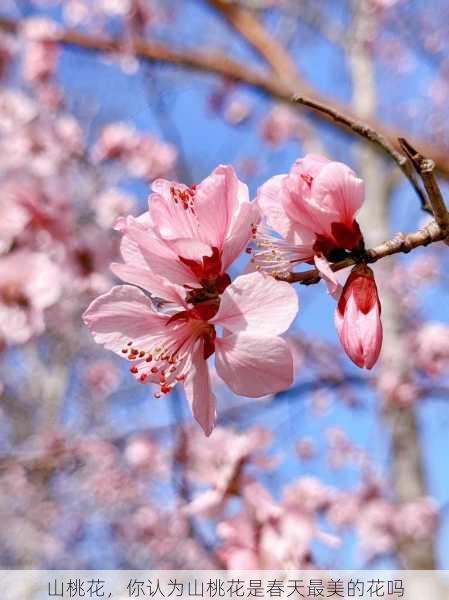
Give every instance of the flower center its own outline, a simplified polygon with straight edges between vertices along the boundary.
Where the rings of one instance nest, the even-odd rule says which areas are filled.
[[[203,357],[206,361],[215,351],[216,328],[208,322],[216,313],[218,309],[218,302],[208,302],[191,309],[175,313],[167,322],[167,335],[160,344],[149,350],[139,349],[132,340],[121,350],[133,364],[129,371],[143,383],[149,382],[159,384],[160,391],[155,393],[155,398],[160,398],[162,394],[168,394],[178,382],[185,379],[190,369],[192,362],[192,354],[195,344],[200,340],[203,345]]]
[[[307,184],[310,189],[311,187],[313,182],[313,178],[311,175],[305,174],[301,174],[300,176],[303,181]]]
[[[0,291],[0,298],[3,303],[8,306],[17,306],[24,309],[29,308],[30,304],[29,298],[27,296],[18,284],[10,283],[10,284],[3,286]]]
[[[313,259],[313,253],[309,252],[304,253],[302,247],[276,236],[270,228],[264,225],[259,225],[253,229],[252,239],[256,249],[247,248],[247,252],[253,255],[251,261],[255,266],[255,269],[266,273],[274,277],[278,277],[289,274],[296,264]]]
[[[223,293],[227,286],[231,284],[231,279],[227,273],[222,273],[222,266],[221,253],[217,247],[212,247],[212,256],[203,256],[201,261],[196,261],[179,256],[179,261],[189,268],[198,280],[201,288],[192,288],[187,294],[186,300],[190,303],[195,304],[216,298]]]
[[[174,185],[171,186],[170,189],[171,196],[175,204],[179,204],[186,210],[190,209],[193,213],[194,206],[194,202],[196,191],[196,186],[195,184],[190,187],[179,188]]]
[[[79,268],[83,276],[89,276],[95,271],[94,260],[93,256],[90,250],[86,248],[80,248],[75,251],[75,258],[78,263]]]
[[[331,262],[343,259],[348,251],[363,250],[363,237],[361,233],[360,228],[356,220],[354,220],[350,227],[343,223],[335,222],[331,224],[331,236],[317,234],[313,248],[315,252],[323,254]]]

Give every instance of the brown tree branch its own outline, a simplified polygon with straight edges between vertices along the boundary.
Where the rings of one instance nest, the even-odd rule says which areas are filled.
[[[137,57],[151,63],[163,63],[191,70],[217,75],[233,81],[247,85],[272,98],[291,105],[293,92],[290,85],[271,74],[247,66],[216,51],[210,50],[176,50],[164,43],[136,39],[133,43],[134,52]],[[70,47],[74,47],[96,53],[120,53],[122,49],[121,41],[103,36],[85,34],[72,30],[63,30],[59,37],[60,44]],[[413,145],[421,148],[423,155],[433,157],[437,170],[442,175],[449,179],[449,152],[443,147],[434,147],[424,140],[411,140]],[[304,93],[314,102],[321,105],[332,105],[339,114],[345,115],[348,120],[357,121],[349,109],[307,88]],[[402,132],[383,125],[371,119],[368,125],[386,139],[395,140],[404,136]],[[14,34],[19,32],[20,22],[4,17],[0,17],[0,30]],[[325,121],[346,127],[324,112],[316,112],[317,116]]]
[[[362,257],[348,257],[331,265],[331,269],[335,272],[351,266],[363,261],[373,263],[387,256],[400,253],[407,253],[414,249],[422,246],[426,246],[432,243],[444,240],[446,235],[434,220],[429,225],[419,230],[412,233],[406,234],[399,233],[391,239],[373,248],[366,251],[366,256]],[[318,283],[321,278],[320,272],[316,269],[313,269],[302,272],[293,272],[286,275],[279,275],[277,278],[290,283],[297,283],[308,285]]]
[[[136,57],[151,63],[163,63],[191,70],[220,76],[226,79],[247,85],[277,99],[290,102],[291,94],[284,83],[277,78],[267,74],[260,70],[251,68],[228,57],[223,53],[212,50],[196,50],[174,49],[167,44],[135,38],[132,42],[132,49]],[[70,29],[60,31],[58,40],[62,45],[96,53],[119,54],[123,51],[122,41],[105,36],[87,34]],[[0,16],[0,29],[13,34],[18,34],[20,29],[20,22]]]
[[[278,78],[288,83],[292,86],[300,86],[304,88],[304,82],[300,81],[298,69],[288,52],[275,40],[250,10],[235,4],[231,4],[222,0],[207,0],[208,4],[225,17],[230,24],[258,53],[274,71]]]
[[[400,138],[399,143],[411,160],[412,163],[424,184],[432,210],[434,217],[444,235],[449,235],[449,214],[446,207],[444,199],[434,174],[435,164],[433,160],[427,159],[423,156],[404,138]]]

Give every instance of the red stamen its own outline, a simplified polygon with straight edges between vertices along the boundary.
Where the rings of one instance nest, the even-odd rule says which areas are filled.
[[[313,182],[313,177],[307,174],[301,174],[301,178],[310,188]]]

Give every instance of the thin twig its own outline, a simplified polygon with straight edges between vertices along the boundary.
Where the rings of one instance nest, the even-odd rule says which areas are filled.
[[[429,225],[415,232],[407,234],[398,233],[395,237],[371,249],[367,250],[364,257],[349,257],[334,263],[331,266],[332,271],[336,272],[343,269],[363,261],[373,263],[387,256],[399,253],[407,253],[416,248],[422,246],[426,246],[432,243],[444,240],[446,236],[434,220]],[[317,268],[302,272],[293,272],[286,275],[279,275],[277,278],[290,283],[297,283],[308,285],[317,283],[321,280],[321,275]]]
[[[432,212],[427,201],[427,197],[424,191],[421,187],[419,181],[414,172],[411,164],[407,157],[402,154],[395,149],[385,136],[378,132],[367,124],[359,122],[351,117],[338,111],[315,100],[300,95],[292,97],[294,102],[313,109],[328,116],[334,121],[343,125],[358,135],[368,140],[393,159],[409,181],[416,192],[420,200],[422,208],[428,212]]]
[[[433,160],[426,158],[422,155],[404,138],[399,138],[399,142],[401,146],[410,159],[417,172],[421,178],[425,187],[435,220],[438,224],[442,233],[446,238],[449,234],[449,214],[446,207],[444,199],[434,174],[435,164]]]
[[[133,42],[133,51],[138,58],[151,63],[161,63],[195,71],[212,74],[246,85],[288,105],[292,105],[292,86],[270,73],[250,67],[235,60],[214,49],[200,49],[196,50],[176,49],[166,43],[138,39]],[[61,31],[58,39],[61,44],[96,53],[119,53],[123,51],[122,41],[103,36],[87,34],[67,29]],[[437,147],[421,139],[413,142],[421,148],[425,155],[433,156],[438,171],[449,179],[449,161],[447,149],[443,146]],[[335,100],[321,96],[310,85],[306,88],[302,85],[302,93],[314,98],[321,105],[332,104],[341,115],[347,115],[347,119],[352,119],[351,113],[345,106],[338,106]],[[382,133],[385,138],[394,139],[401,137],[401,132],[371,120],[370,127]],[[0,29],[16,35],[20,29],[20,22],[0,16]],[[318,116],[324,120],[344,126],[344,122],[337,122],[329,113],[317,112]]]
[[[207,0],[208,4],[225,17],[230,24],[258,53],[272,69],[279,79],[287,82],[291,85],[303,87],[304,83],[300,79],[297,66],[288,52],[277,41],[254,15],[249,9],[229,2],[224,0]]]

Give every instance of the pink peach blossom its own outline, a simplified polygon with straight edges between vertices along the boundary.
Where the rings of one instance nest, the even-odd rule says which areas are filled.
[[[134,151],[138,143],[139,135],[135,129],[127,124],[122,122],[117,122],[106,125],[101,131],[97,141],[93,149],[93,159],[100,161],[105,160],[120,159],[125,157],[130,153]]]
[[[94,201],[93,205],[96,215],[96,221],[101,228],[108,229],[116,222],[118,218],[130,212],[134,207],[134,198],[124,193],[120,190],[115,188],[105,189]]]
[[[415,357],[416,365],[425,372],[428,376],[437,376],[444,375],[447,371],[449,363],[449,327],[446,323],[433,321],[428,321],[421,326],[416,333],[414,342],[416,351]]]
[[[170,465],[168,463],[166,453],[155,441],[147,435],[141,434],[135,434],[128,439],[124,451],[124,458],[127,464],[133,469],[137,470],[142,473],[155,474],[162,476],[168,473]]]
[[[132,176],[145,179],[150,180],[160,177],[166,176],[172,172],[175,166],[177,158],[177,151],[175,147],[149,134],[140,137],[135,151],[127,158],[126,163],[127,168]]]
[[[226,564],[227,568],[276,569],[289,569],[306,568],[311,566],[311,546],[314,540],[320,541],[331,547],[336,547],[341,543],[338,538],[321,530],[318,518],[329,497],[329,490],[313,478],[305,478],[304,485],[301,479],[287,489],[282,503],[276,503],[265,489],[258,483],[252,483],[244,488],[243,501],[243,510],[236,516],[218,524],[217,532],[223,543],[219,550],[219,554]],[[303,499],[310,501],[307,505],[303,504]]]
[[[296,111],[285,105],[279,104],[274,107],[262,123],[261,136],[264,141],[273,147],[277,147],[291,139],[298,137],[301,122]]]
[[[411,538],[417,541],[430,538],[434,535],[438,527],[440,518],[438,506],[434,499],[429,497],[425,497],[403,504],[394,514],[393,519],[398,536]]]
[[[121,251],[125,264],[112,264],[112,271],[123,280],[140,286],[156,296],[179,303],[179,298],[199,301],[216,297],[231,283],[227,270],[245,248],[259,218],[259,211],[255,203],[250,203],[247,188],[237,177],[232,166],[218,166],[213,173],[199,184],[190,188],[184,185],[160,179],[153,183],[148,212],[137,218],[131,217],[119,220],[117,227],[124,235],[121,246]]]
[[[57,43],[50,41],[28,41],[25,45],[25,51],[23,67],[23,75],[25,80],[31,84],[47,84],[56,71],[59,57],[59,48]]]
[[[193,307],[179,306],[176,311],[164,312],[155,308],[150,298],[138,289],[130,286],[116,286],[108,293],[94,300],[84,314],[84,320],[99,343],[132,361],[131,372],[142,382],[158,382],[162,393],[169,393],[179,380],[183,382],[186,395],[195,417],[208,436],[213,430],[216,416],[215,397],[211,388],[207,359],[215,353],[217,372],[235,394],[258,397],[277,392],[289,386],[293,379],[293,361],[286,342],[278,336],[288,328],[296,315],[298,308],[297,296],[291,286],[256,273],[252,273],[238,278],[224,291],[218,307],[216,302],[204,302]],[[223,327],[223,337],[217,337],[216,326]]]
[[[102,130],[92,152],[94,160],[98,161],[109,160],[119,160],[133,177],[152,179],[169,174],[175,166],[177,155],[176,149],[171,145],[149,134],[144,135],[138,132],[134,127],[122,122],[107,124]]]
[[[260,568],[260,562],[261,558],[258,549],[258,524],[253,522],[250,515],[243,512],[233,517],[220,523],[217,528],[217,534],[222,541],[222,545],[218,550],[218,554],[228,570],[256,569]]]
[[[2,189],[3,195],[0,205],[0,214],[6,213],[4,222],[0,229],[3,235],[3,229],[7,228],[14,235],[9,242],[18,242],[22,245],[37,247],[47,244],[50,239],[54,241],[62,242],[67,240],[73,227],[73,210],[64,193],[47,182],[24,175],[19,180],[12,177],[5,182]],[[8,205],[11,213],[7,214]]]
[[[117,251],[117,240],[111,237],[107,231],[99,229],[92,224],[88,224],[79,231],[77,238],[73,237],[67,241],[66,248],[67,270],[65,274],[67,281],[67,288],[73,291],[97,294],[103,293],[111,287],[112,281],[109,270],[111,256],[115,255]]]
[[[43,18],[37,17],[33,17],[25,20],[21,28],[21,32],[24,39],[24,52],[23,75],[25,80],[31,84],[47,84],[56,71],[60,50],[57,42],[60,35],[60,29],[56,22]]]
[[[229,103],[226,108],[224,115],[226,121],[232,125],[239,125],[246,121],[251,115],[251,106],[246,100],[239,98],[233,98]]]
[[[378,555],[387,554],[393,551],[396,546],[396,537],[393,525],[393,517],[395,513],[395,508],[390,501],[380,498],[376,498],[367,502],[366,505],[359,507],[359,512],[356,519],[356,527],[361,549],[367,558],[372,558]]]
[[[193,481],[211,486],[205,491],[197,495],[187,507],[187,512],[193,514],[214,515],[223,511],[229,499],[242,493],[243,488],[254,482],[254,467],[269,469],[273,467],[274,461],[266,455],[266,448],[271,441],[272,436],[270,432],[260,427],[254,427],[241,434],[227,428],[217,427],[210,443],[205,447],[198,435],[189,436],[188,442],[189,446],[188,467]],[[225,454],[220,451],[224,447],[229,448]],[[252,469],[250,474],[247,469]]]
[[[331,469],[339,469],[350,465],[357,466],[363,469],[367,469],[370,464],[369,458],[364,451],[354,444],[343,430],[337,427],[332,427],[326,431],[326,435],[328,448],[328,462]]]
[[[29,218],[27,212],[14,197],[10,192],[8,184],[2,185],[2,194],[0,198],[0,254],[8,251],[12,245],[15,239],[23,230],[26,226]]]
[[[357,177],[351,169],[343,163],[331,161],[323,156],[310,154],[296,161],[288,174],[275,176],[266,182],[258,191],[257,200],[268,226],[283,238],[274,237],[264,226],[258,228],[257,241],[260,251],[255,253],[255,262],[258,267],[273,274],[291,271],[296,264],[315,260],[317,268],[338,288],[338,283],[327,262],[343,258],[347,252],[363,248],[363,239],[355,215],[363,203],[364,193],[363,181]]]
[[[353,269],[343,289],[335,311],[335,325],[344,350],[354,363],[361,368],[371,369],[375,364],[379,356],[382,344],[382,325],[380,317],[381,309],[377,289],[372,270],[363,264]]]
[[[34,335],[42,333],[45,328],[44,317],[44,310],[56,302],[61,292],[59,270],[44,253],[35,253],[24,250],[18,250],[0,258],[0,340],[9,343],[23,343],[27,341]]]
[[[380,393],[384,404],[396,404],[397,406],[410,407],[414,405],[420,397],[421,392],[417,382],[413,381],[410,375],[405,375],[397,371],[397,369],[384,367],[378,376],[376,382],[376,387]],[[413,349],[415,353],[417,349]]]
[[[298,457],[302,460],[310,460],[316,457],[317,451],[315,443],[313,439],[308,437],[303,437],[297,442],[296,446],[296,450]]]
[[[83,132],[77,120],[71,114],[62,114],[55,119],[53,123],[54,127],[54,134],[58,143],[62,145],[65,151],[71,156],[79,157],[83,153],[84,145]]]
[[[328,506],[333,497],[333,489],[325,485],[315,477],[310,476],[306,476],[301,478],[286,488],[284,492],[284,505],[291,510],[298,510],[312,512],[322,511]]]
[[[109,360],[98,360],[88,365],[85,375],[86,384],[89,390],[94,396],[103,397],[107,397],[119,388],[121,378],[120,371],[115,363]]]

